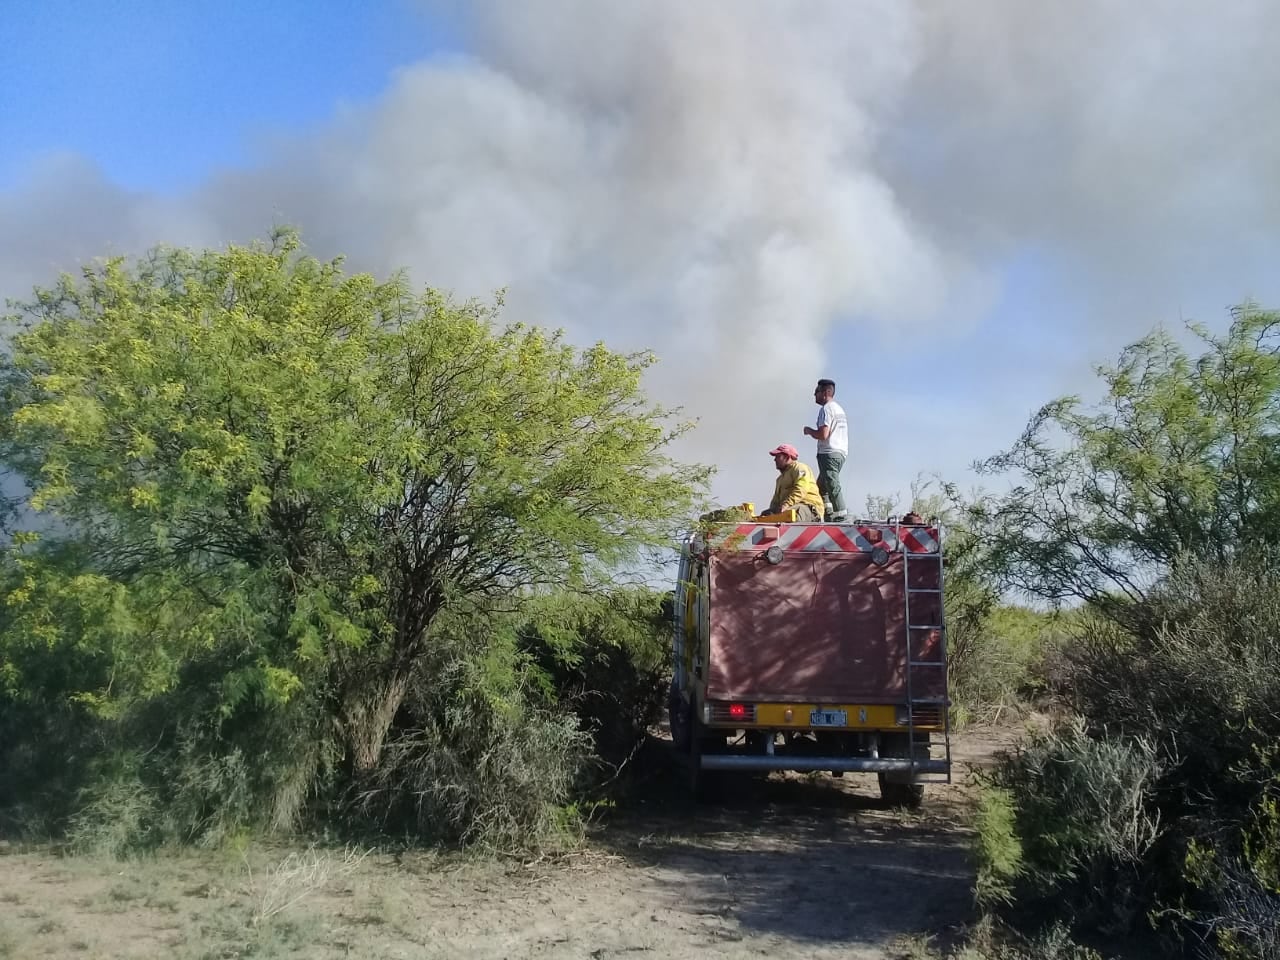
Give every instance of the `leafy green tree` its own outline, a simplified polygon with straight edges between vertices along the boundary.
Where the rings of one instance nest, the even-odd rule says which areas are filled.
[[[669,687],[670,669],[671,621],[662,603],[670,594],[645,587],[624,587],[584,602],[580,598],[553,594],[532,605],[518,631],[519,648],[530,657],[549,699],[576,715],[580,729],[592,733],[598,769],[585,772],[596,779],[616,780],[620,771],[644,745],[650,727],[659,720]]]
[[[30,504],[53,521],[41,539],[19,537],[6,560],[0,682],[9,698],[33,697],[42,688],[106,718],[136,714],[202,676],[214,695],[207,706],[224,729],[247,712],[282,711],[305,702],[336,735],[350,773],[372,770],[443,614],[509,609],[540,588],[592,591],[695,513],[707,470],[671,460],[666,445],[687,427],[645,399],[640,382],[653,357],[614,353],[601,344],[581,351],[542,329],[495,326],[497,306],[452,302],[436,291],[414,292],[401,276],[382,282],[303,255],[297,235],[283,230],[265,244],[200,252],[162,248],[135,262],[114,259],[62,278],[7,320],[19,328],[0,359],[0,458],[31,490]]]
[[[1186,556],[1220,562],[1273,545],[1280,527],[1280,315],[1247,304],[1234,309],[1228,331],[1220,336],[1197,324],[1188,328],[1203,350],[1195,357],[1166,332],[1157,331],[1126,348],[1116,365],[1097,369],[1107,389],[1104,400],[1089,410],[1075,397],[1063,397],[1042,407],[1013,447],[979,464],[987,474],[1012,474],[1016,484],[1007,494],[977,512],[992,563],[1010,586],[1052,601],[1086,601],[1116,616],[1147,595],[1158,578]]]

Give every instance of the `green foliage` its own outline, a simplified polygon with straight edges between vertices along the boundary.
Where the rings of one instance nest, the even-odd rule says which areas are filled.
[[[1070,617],[1061,612],[1039,611],[1008,603],[964,607],[962,598],[956,601],[957,612],[953,613],[948,603],[949,662],[953,701],[965,720],[996,722],[1004,718],[1007,712],[1022,710],[1044,695],[1048,677],[1056,668],[1056,663],[1067,644]]]
[[[985,914],[967,931],[961,943],[944,954],[923,944],[911,944],[907,949],[892,955],[903,960],[1103,960],[1102,954],[1073,940],[1069,929],[1062,923],[1051,923],[1047,929],[1028,935]]]
[[[587,790],[604,780],[613,781],[644,743],[650,727],[658,721],[665,701],[669,676],[670,623],[662,610],[663,593],[640,587],[616,590],[597,598],[574,598],[557,594],[534,606],[519,633],[520,647],[541,672],[549,699],[575,714],[579,727],[593,737],[595,763],[587,775]]]
[[[1025,936],[1007,928],[987,923],[978,925],[962,949],[955,954],[954,960],[1102,960],[1102,955],[1095,950],[1074,941],[1067,926],[1061,923],[1052,924],[1048,929],[1033,936]]]
[[[1006,496],[975,504],[967,518],[985,543],[987,571],[1000,585],[1051,601],[1084,601],[1067,623],[1066,637],[1043,644],[1048,654],[1030,667],[1088,725],[1067,727],[1034,741],[998,771],[997,782],[1013,796],[1025,864],[1017,893],[1051,897],[1101,923],[1143,915],[1228,957],[1270,956],[1280,949],[1276,741],[1280,741],[1280,576],[1274,544],[1280,541],[1280,315],[1247,304],[1235,310],[1225,335],[1191,326],[1196,355],[1161,330],[1128,347],[1115,366],[1099,369],[1107,394],[1090,410],[1073,397],[1046,404],[1012,448],[982,464],[990,473],[1013,473],[1016,483]]]
[[[1251,821],[1244,834],[1243,850],[1245,858],[1261,886],[1272,894],[1280,894],[1280,800],[1273,793],[1265,793],[1255,805]],[[1280,786],[1274,783],[1268,786]]]
[[[1145,596],[1152,581],[1186,555],[1220,561],[1275,543],[1280,529],[1280,444],[1276,443],[1280,399],[1280,315],[1247,304],[1233,310],[1231,328],[1222,336],[1195,324],[1188,329],[1204,350],[1193,357],[1167,333],[1158,331],[1126,348],[1116,366],[1098,368],[1108,394],[1094,410],[1083,409],[1077,397],[1064,397],[1043,406],[1011,449],[985,461],[981,468],[992,474],[1011,473],[1018,481],[1008,494],[981,509],[979,518],[995,565],[1009,586],[1049,600],[1084,600],[1123,618],[1126,605]]]
[[[1095,923],[1148,915],[1171,931],[1216,943],[1222,956],[1264,957],[1280,945],[1280,813],[1280,693],[1280,664],[1273,639],[1280,633],[1280,575],[1262,563],[1184,563],[1132,610],[1129,628],[1096,617],[1064,652],[1060,692],[1088,720],[1033,741],[998,770],[998,782],[1013,794],[1029,883],[1036,894],[1083,907]]]
[[[1188,843],[1181,878],[1186,887],[1178,908],[1165,910],[1165,915],[1176,917],[1193,932],[1196,940],[1213,944],[1219,955],[1230,960],[1264,960],[1280,953],[1280,906],[1275,891],[1264,877],[1271,868],[1274,852],[1263,852],[1248,841],[1258,837],[1246,835],[1249,848],[1244,857],[1232,852],[1232,838],[1227,835],[1221,851],[1209,841],[1203,842],[1193,839]]]
[[[1133,612],[1137,630],[1126,630],[1100,623],[1069,651],[1062,691],[1077,711],[1118,733],[1149,738],[1173,764],[1163,789],[1171,813],[1179,816],[1190,810],[1244,813],[1258,795],[1254,775],[1247,772],[1254,764],[1257,748],[1280,739],[1280,653],[1274,639],[1280,632],[1280,575],[1263,564],[1201,562],[1184,565]]]
[[[1025,879],[1028,893],[1079,907],[1102,923],[1127,925],[1143,905],[1141,885],[1145,859],[1160,835],[1160,819],[1154,800],[1161,768],[1152,745],[1142,740],[1089,734],[1083,722],[1075,720],[1054,731],[1034,734],[1013,753],[1004,757],[992,775],[994,784],[1014,799],[1015,839],[1021,846],[1021,867],[1016,874],[1003,873],[1006,883],[1017,875]]]
[[[406,710],[413,722],[393,730],[378,766],[360,783],[354,806],[357,812],[384,831],[403,831],[415,835],[506,850],[527,849],[563,840],[566,823],[559,811],[573,800],[575,781],[590,755],[591,739],[579,730],[573,715],[544,708],[524,685],[530,678],[513,669],[500,681],[494,665],[456,661],[416,675],[406,697]]]
[[[386,754],[372,776],[362,783],[357,809],[384,829],[405,829],[462,842],[508,849],[559,843],[571,838],[581,805],[625,785],[624,773],[659,714],[666,688],[669,624],[661,614],[662,594],[644,588],[621,588],[590,596],[553,592],[533,598],[517,616],[480,621],[467,617],[446,620],[437,631],[436,649],[453,652],[431,667],[423,662],[389,738]],[[490,631],[486,656],[480,661],[468,659],[465,646],[478,632]]]
[[[0,566],[0,716],[65,715],[63,748],[88,734],[123,752],[146,752],[136,777],[169,810],[184,790],[194,798],[179,836],[205,835],[212,809],[233,809],[266,826],[285,827],[342,780],[357,783],[380,768],[387,736],[430,721],[425,738],[478,737],[460,756],[474,757],[497,727],[480,723],[475,697],[491,658],[511,650],[492,623],[442,650],[434,647],[449,617],[502,617],[549,587],[592,596],[695,513],[706,470],[671,461],[664,449],[686,427],[646,400],[640,385],[653,357],[571,347],[558,333],[496,325],[496,307],[453,303],[434,291],[414,293],[400,277],[381,282],[302,255],[296,235],[282,231],[268,244],[199,253],[161,248],[139,262],[107,261],[42,291],[9,322],[19,329],[0,358],[0,457],[31,490],[31,505],[49,518],[43,536],[18,536]],[[409,690],[431,682],[423,663],[451,665],[469,676],[406,708]],[[476,720],[473,730],[447,712],[454,707]],[[0,748],[12,757],[26,748],[9,742]]]
[[[1015,805],[1011,791],[987,785],[981,792],[975,824],[976,834],[975,849],[978,866],[975,897],[979,905],[986,907],[1013,900],[1013,885],[1023,870],[1023,855],[1022,844],[1017,834]]]

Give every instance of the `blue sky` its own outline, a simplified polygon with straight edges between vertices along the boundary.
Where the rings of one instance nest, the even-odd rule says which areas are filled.
[[[508,285],[508,314],[569,328],[581,339],[655,348],[665,361],[659,397],[704,420],[692,453],[723,468],[717,493],[726,503],[758,498],[772,481],[761,451],[788,439],[805,451],[814,377],[836,378],[860,448],[845,471],[852,498],[904,490],[919,471],[965,480],[969,463],[1007,446],[1036,407],[1059,394],[1094,390],[1092,368],[1153,327],[1185,316],[1223,325],[1226,307],[1246,296],[1280,298],[1272,269],[1280,233],[1280,141],[1268,123],[1280,71],[1263,40],[1280,30],[1280,7],[1265,0],[1240,0],[1229,18],[1157,0],[1150,6],[1084,0],[1044,29],[1050,11],[1016,0],[968,0],[964,5],[813,0],[803,20],[770,3],[663,0],[624,6],[577,0],[387,0],[383,3],[0,0],[0,296],[18,296],[84,258],[166,242],[212,244],[251,239],[282,218],[298,225],[319,254],[345,253],[359,269],[408,269],[417,280],[471,295]]]
[[[70,151],[93,159],[111,179],[128,188],[161,191],[190,187],[220,167],[248,163],[254,139],[325,122],[341,102],[364,103],[385,90],[395,69],[448,47],[450,40],[444,24],[433,21],[411,0],[362,3],[351,0],[220,0],[204,3],[163,0],[0,0],[5,50],[0,67],[0,183],[10,184],[48,151]]]

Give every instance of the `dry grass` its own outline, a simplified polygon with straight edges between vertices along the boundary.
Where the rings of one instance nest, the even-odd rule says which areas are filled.
[[[336,878],[348,876],[360,866],[371,852],[348,848],[336,855],[329,851],[319,849],[313,845],[304,851],[291,853],[277,863],[269,865],[256,879],[249,859],[245,860],[249,888],[256,903],[251,919],[252,925],[256,927],[319,891]]]
[[[776,777],[711,809],[695,809],[654,797],[594,828],[590,840],[573,851],[520,857],[483,857],[428,852],[378,853],[348,848],[265,846],[170,852],[121,861],[108,857],[62,856],[50,848],[0,851],[0,960],[22,957],[62,960],[171,957],[175,960],[337,960],[350,957],[535,957],[558,960],[596,955],[721,960],[767,952],[775,960],[881,959],[892,938],[953,928],[969,919],[973,876],[966,848],[972,795],[964,770],[988,757],[999,740],[970,731],[956,744],[957,784],[930,789],[925,808],[908,818],[879,804],[873,777],[823,781]],[[818,875],[848,894],[848,903],[819,903],[794,893]]]

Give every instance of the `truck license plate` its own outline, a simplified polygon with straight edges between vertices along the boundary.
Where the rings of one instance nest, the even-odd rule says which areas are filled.
[[[810,726],[847,726],[847,712],[843,710],[812,710],[810,714]]]

